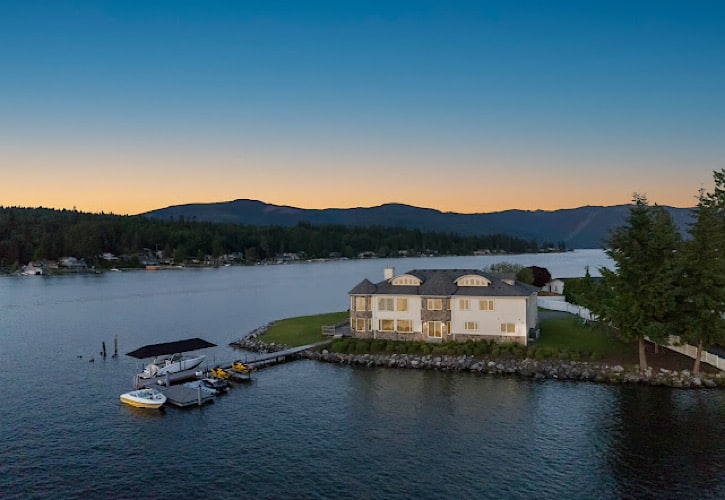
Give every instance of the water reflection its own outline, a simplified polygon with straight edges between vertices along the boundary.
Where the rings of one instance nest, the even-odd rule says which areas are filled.
[[[725,414],[725,399],[722,391],[682,391],[644,387],[622,387],[618,399],[621,416],[618,422],[620,430],[614,435],[617,439],[614,451],[610,458],[614,476],[618,479],[620,495],[635,498],[651,497],[666,498],[682,498],[694,496],[701,498],[725,498],[725,449],[723,445]]]

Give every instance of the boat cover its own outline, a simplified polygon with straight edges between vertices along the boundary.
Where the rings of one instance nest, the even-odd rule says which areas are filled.
[[[183,340],[156,344],[146,345],[128,353],[126,355],[140,359],[154,357],[164,355],[181,353],[215,346],[217,345],[200,338],[194,338]]]

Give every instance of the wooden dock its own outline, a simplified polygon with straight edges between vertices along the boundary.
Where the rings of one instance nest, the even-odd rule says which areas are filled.
[[[330,344],[333,340],[326,340],[275,352],[263,354],[251,360],[245,362],[244,364],[254,370],[273,365],[283,363],[289,360],[288,358],[292,357],[301,352],[310,349]],[[230,364],[223,368],[228,368],[232,365]]]
[[[200,406],[214,401],[214,395],[202,391],[200,387],[195,388],[191,388],[180,385],[171,385],[173,386],[160,388],[159,390],[165,394],[168,403],[178,407]]]
[[[172,385],[168,387],[164,386],[155,385],[155,383],[142,383],[140,387],[146,387],[153,388],[164,394],[167,399],[167,403],[179,407],[199,406],[214,401],[214,395],[202,391],[201,388],[192,388],[181,385]],[[142,381],[150,381],[155,379],[139,379]]]

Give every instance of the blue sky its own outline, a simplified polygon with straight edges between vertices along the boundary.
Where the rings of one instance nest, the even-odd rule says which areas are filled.
[[[249,198],[304,207],[345,207],[397,202],[459,212],[487,212],[510,208],[545,209],[627,203],[634,191],[646,193],[651,201],[678,206],[692,205],[699,186],[710,187],[712,171],[724,167],[725,143],[725,2],[415,2],[49,1],[3,1],[0,22],[0,160],[5,181],[0,184],[0,205],[47,206],[132,214],[172,204]]]

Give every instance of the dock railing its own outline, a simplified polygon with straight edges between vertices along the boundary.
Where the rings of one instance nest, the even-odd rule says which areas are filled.
[[[322,326],[322,334],[326,336],[333,336],[335,335],[336,327],[335,325],[324,325],[326,326]]]
[[[350,334],[350,329],[349,325],[347,321],[343,321],[335,325],[326,325],[322,326],[322,335],[331,337],[344,336]]]

